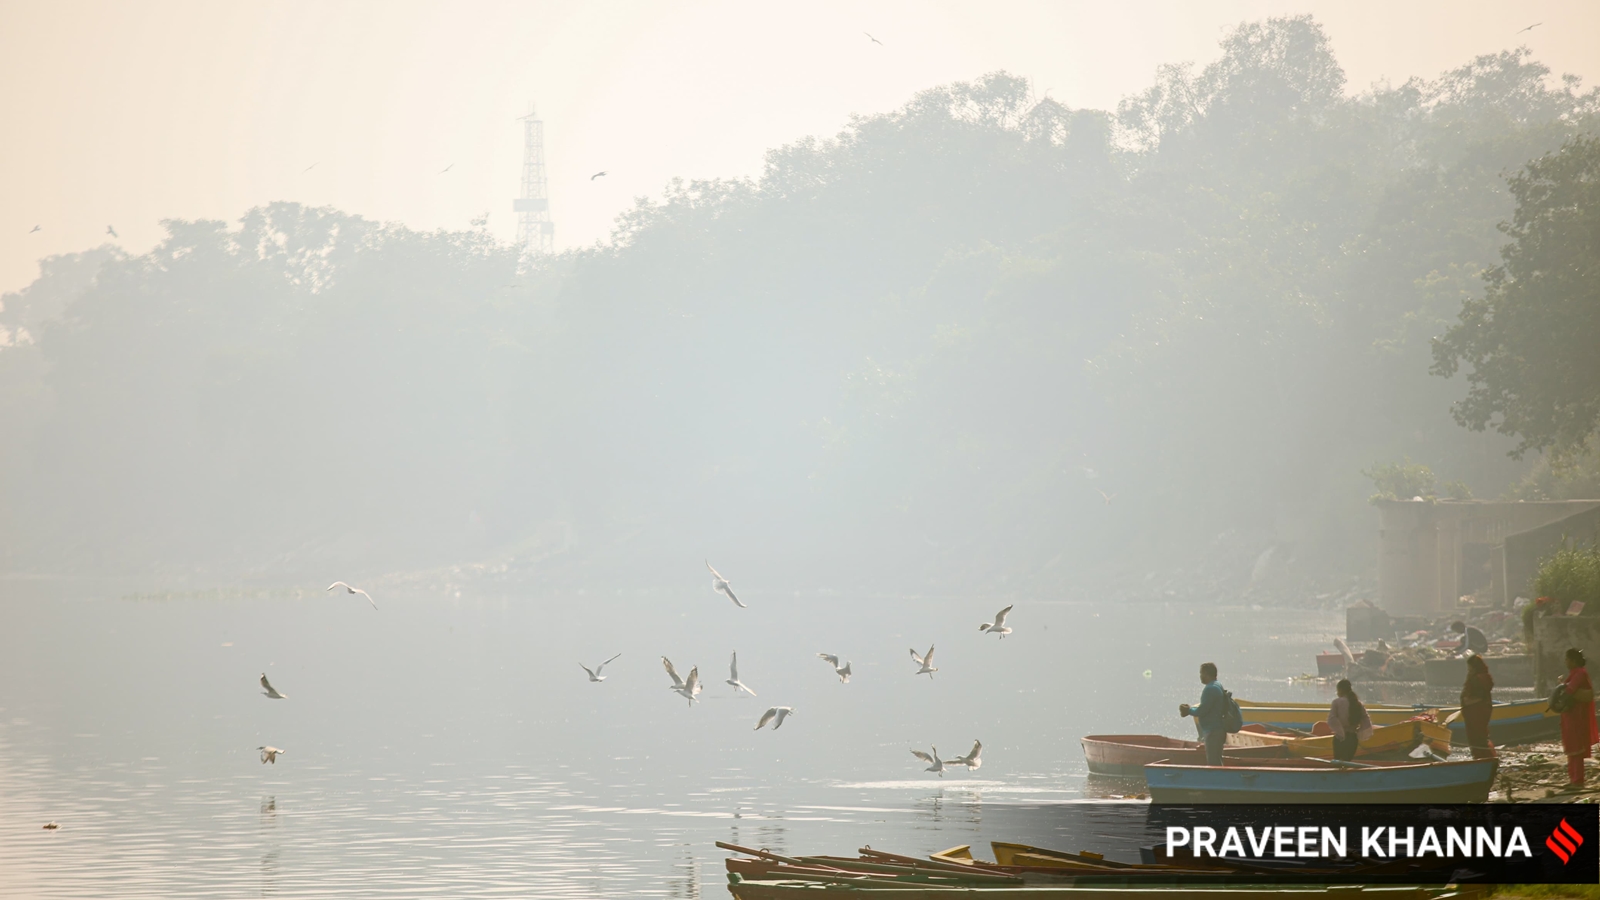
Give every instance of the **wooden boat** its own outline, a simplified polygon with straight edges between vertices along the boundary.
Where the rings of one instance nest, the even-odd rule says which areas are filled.
[[[873,886],[774,880],[742,880],[733,883],[734,873],[730,873],[729,894],[736,900],[823,900],[864,895],[891,896],[897,900],[951,900],[956,897],[971,900],[1123,900],[1136,896],[1155,896],[1209,900],[1302,900],[1324,900],[1370,897],[1380,900],[1466,900],[1488,896],[1487,888],[1467,885],[1427,886],[1298,885],[1221,883],[1217,884],[1172,883],[1160,885],[1136,883],[1121,885],[1065,885],[1033,884],[1011,887],[926,886]]]
[[[1346,763],[1309,758],[1292,760],[1257,760],[1248,765],[1192,766],[1156,762],[1146,766],[1146,778],[1152,800],[1157,803],[1467,803],[1486,801],[1499,762],[1493,759],[1427,763],[1394,762]]]
[[[1490,722],[1490,739],[1496,747],[1558,740],[1560,736],[1560,714],[1549,711],[1547,698],[1527,700],[1493,704]],[[1465,726],[1459,710],[1454,710],[1444,721],[1449,730],[1452,743],[1458,746],[1467,746]]]
[[[1449,755],[1452,737],[1449,728],[1431,721],[1413,720],[1374,728],[1371,737],[1358,744],[1356,760],[1405,759],[1411,750],[1424,743],[1440,755]],[[1333,739],[1332,734],[1306,737],[1251,730],[1254,726],[1247,726],[1246,730],[1228,736],[1225,755],[1263,747],[1281,747],[1292,757],[1333,758]]]
[[[1326,721],[1329,709],[1328,702],[1314,703],[1290,702],[1268,704],[1238,699],[1245,725],[1260,724],[1276,730],[1288,730],[1310,732],[1317,722]],[[1417,706],[1368,705],[1366,707],[1374,726],[1394,724],[1408,720],[1420,714],[1436,714],[1436,718],[1443,718],[1436,709]]]
[[[737,900],[822,900],[863,895],[892,896],[898,900],[942,900],[979,895],[990,900],[1099,900],[1153,892],[1218,900],[1290,895],[1322,898],[1335,891],[1343,898],[1366,890],[1342,880],[1336,888],[1262,883],[1248,873],[1193,869],[1173,865],[1112,863],[1090,852],[1071,854],[1020,845],[995,844],[997,857],[1014,849],[1013,858],[1054,859],[1070,863],[1072,867],[1004,865],[974,861],[966,845],[920,859],[863,848],[858,858],[823,856],[788,857],[718,841],[717,846],[746,856],[726,859],[729,893]],[[1476,896],[1438,887],[1374,890],[1388,900]]]
[[[1142,779],[1144,775],[1143,767],[1148,763],[1163,760],[1199,765],[1206,763],[1203,743],[1155,735],[1091,735],[1080,739],[1089,772],[1093,774]],[[1225,756],[1238,759],[1287,758],[1291,755],[1286,748],[1263,744],[1225,748]]]

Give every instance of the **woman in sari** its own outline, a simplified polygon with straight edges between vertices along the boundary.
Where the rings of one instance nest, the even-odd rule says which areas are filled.
[[[1591,756],[1592,745],[1600,741],[1600,731],[1597,727],[1594,705],[1594,691],[1586,669],[1586,659],[1582,651],[1576,648],[1569,648],[1564,656],[1569,672],[1561,683],[1569,699],[1567,707],[1561,714],[1561,728],[1563,748],[1568,760],[1569,787],[1581,787],[1585,782],[1585,760]]]
[[[1474,759],[1488,758],[1495,755],[1489,735],[1489,727],[1492,710],[1492,692],[1494,681],[1485,660],[1476,654],[1467,656],[1467,673],[1460,697],[1462,716],[1468,744]]]

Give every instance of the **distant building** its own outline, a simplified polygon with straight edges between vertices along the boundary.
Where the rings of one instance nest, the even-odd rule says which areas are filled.
[[[1541,559],[1553,554],[1567,540],[1593,547],[1600,539],[1600,500],[1542,501],[1410,501],[1376,500],[1380,516],[1378,572],[1378,604],[1392,614],[1426,614],[1455,608],[1463,594],[1488,595],[1506,605],[1517,596],[1528,596]]]

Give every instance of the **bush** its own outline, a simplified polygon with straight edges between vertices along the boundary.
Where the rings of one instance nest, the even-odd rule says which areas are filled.
[[[1412,464],[1408,457],[1401,463],[1379,464],[1361,473],[1372,479],[1377,490],[1369,500],[1410,500],[1419,496],[1431,502],[1436,498],[1441,489],[1445,495],[1454,500],[1467,500],[1472,498],[1471,491],[1463,482],[1453,481],[1440,484],[1429,466],[1425,464]]]
[[[1580,601],[1585,603],[1584,613],[1592,615],[1600,614],[1600,548],[1581,549],[1569,546],[1543,561],[1534,582],[1536,596],[1550,598],[1558,610],[1565,610],[1571,602]]]

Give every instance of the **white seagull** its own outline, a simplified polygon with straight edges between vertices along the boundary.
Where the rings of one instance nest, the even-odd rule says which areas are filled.
[[[939,670],[932,666],[932,662],[934,651],[934,646],[930,645],[929,649],[925,655],[919,656],[913,648],[909,651],[912,659],[921,668],[914,674],[929,674],[931,680],[934,672]]]
[[[667,672],[673,681],[672,690],[687,699],[691,707],[704,687],[699,682],[697,666],[691,669],[687,680],[681,679],[670,660],[663,656],[662,661]]]
[[[940,757],[935,746],[931,755],[922,751],[914,749],[910,751],[914,756],[931,764],[923,771],[933,772],[938,774],[942,778],[945,765],[944,761]]]
[[[739,677],[737,666],[737,654],[736,651],[732,654],[730,665],[730,678],[726,680],[726,683],[734,687],[737,694],[741,690],[748,693],[753,697],[757,695],[755,692],[743,684]]]
[[[753,730],[760,730],[775,719],[777,719],[773,726],[774,731],[781,727],[784,720],[795,712],[792,707],[772,707],[765,712]]]
[[[981,756],[982,746],[981,741],[975,741],[973,748],[966,756],[958,757],[954,759],[945,761],[946,765],[964,765],[970,770],[975,770],[981,767],[982,763]]]
[[[979,625],[980,632],[986,632],[1000,635],[1002,641],[1006,634],[1011,634],[1013,629],[1004,625],[1007,616],[1015,604],[1003,608],[997,613],[993,622]]]
[[[264,672],[260,678],[260,683],[264,690],[264,695],[271,699],[288,699],[286,695],[282,694],[271,685]]]
[[[741,608],[748,608],[746,604],[742,603],[735,595],[731,589],[731,584],[706,561],[706,565],[713,577],[712,587],[716,592],[724,594],[734,603]]]
[[[358,594],[364,596],[376,611],[377,608],[376,603],[365,590],[355,588],[342,581],[336,581],[325,590],[331,591],[337,588],[344,587],[349,594]]]
[[[596,683],[605,681],[606,676],[602,675],[603,668],[622,655],[619,653],[599,664],[592,670],[580,662],[580,666],[588,675],[589,680]]]
[[[286,753],[286,751],[282,749],[269,746],[258,747],[262,764],[270,763],[275,764],[278,755]]]
[[[841,683],[848,683],[851,675],[851,665],[847,660],[841,668],[839,657],[833,654],[821,653],[817,653],[818,657],[828,662],[840,679]]]

